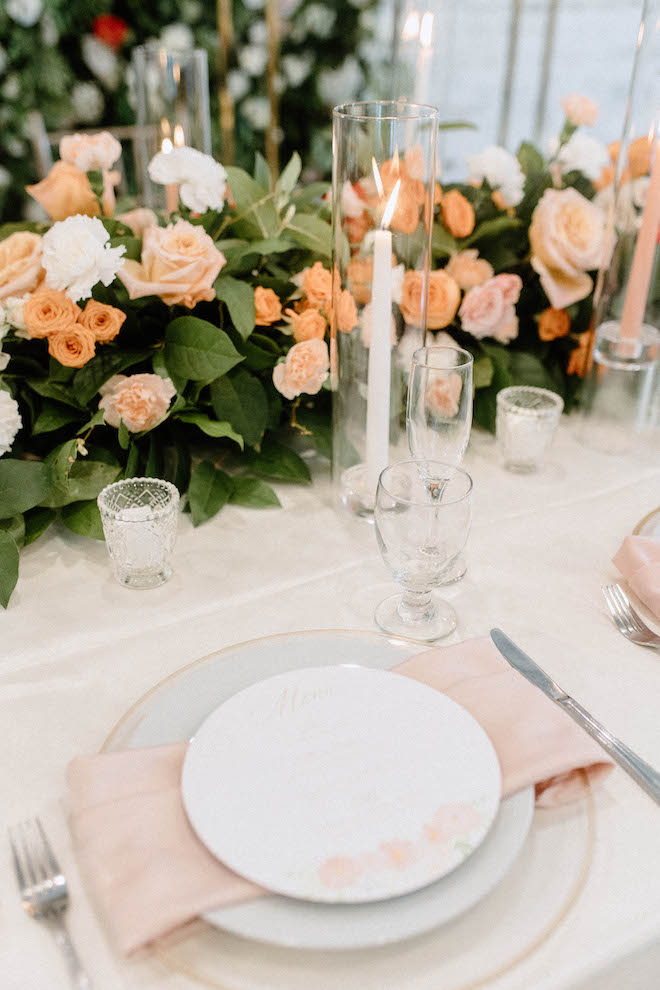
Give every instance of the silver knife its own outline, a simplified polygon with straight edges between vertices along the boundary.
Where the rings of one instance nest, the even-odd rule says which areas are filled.
[[[526,654],[508,637],[500,629],[494,628],[490,633],[493,642],[505,659],[529,681],[541,690],[571,716],[573,720],[595,739],[603,748],[656,802],[660,805],[660,774],[606,729],[588,712],[564,691]]]

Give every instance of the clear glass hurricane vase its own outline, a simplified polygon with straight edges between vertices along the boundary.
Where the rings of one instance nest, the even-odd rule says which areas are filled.
[[[412,356],[425,340],[434,187],[437,114],[435,108],[400,102],[365,102],[336,107],[333,119],[333,300],[331,326],[331,384],[333,391],[333,473],[341,502],[357,514],[372,517],[378,478],[386,464],[407,454],[405,431],[406,397]]]

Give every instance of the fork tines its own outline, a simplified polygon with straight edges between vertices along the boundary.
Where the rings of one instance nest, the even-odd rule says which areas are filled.
[[[9,828],[9,841],[18,885],[24,900],[33,899],[34,913],[48,911],[49,903],[61,898],[66,889],[64,877],[39,818],[22,821],[16,828]]]
[[[647,626],[632,607],[627,596],[619,584],[603,586],[602,591],[611,616],[618,629],[625,637],[639,645],[654,646],[660,645],[660,637]]]

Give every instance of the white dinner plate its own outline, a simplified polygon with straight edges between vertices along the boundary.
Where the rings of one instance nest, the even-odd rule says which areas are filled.
[[[480,901],[504,878],[523,847],[531,825],[534,807],[534,788],[530,787],[502,801],[495,822],[483,843],[459,869],[416,892],[386,901],[355,905],[317,904],[274,895],[204,913],[204,918],[212,925],[237,935],[285,947],[326,950],[356,949],[391,943],[419,935],[453,919]],[[244,688],[277,673],[314,666],[352,663],[385,670],[426,649],[421,645],[375,633],[352,630],[327,630],[277,635],[230,647],[172,674],[140,700],[113,731],[104,749],[134,748],[189,740],[207,716],[220,704]]]
[[[351,664],[291,671],[265,679],[241,691],[216,709],[197,730],[186,754],[182,775],[182,798],[191,825],[205,846],[230,869],[269,891],[296,898],[333,903],[363,903],[411,893],[456,869],[482,843],[495,817],[500,800],[501,776],[497,755],[485,731],[465,709],[434,688],[394,673]]]
[[[650,538],[660,542],[660,507],[653,510],[638,523],[633,532],[638,535]]]

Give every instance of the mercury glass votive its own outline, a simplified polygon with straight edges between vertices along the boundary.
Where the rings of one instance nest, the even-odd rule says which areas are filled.
[[[505,468],[516,473],[533,473],[541,468],[555,433],[564,404],[562,398],[552,391],[532,386],[513,386],[502,389],[497,395],[496,437]]]
[[[114,576],[119,583],[128,587],[140,589],[154,588],[168,580],[172,573],[171,558],[176,536],[179,499],[179,492],[173,484],[156,478],[136,478],[119,481],[104,488],[97,499]]]

